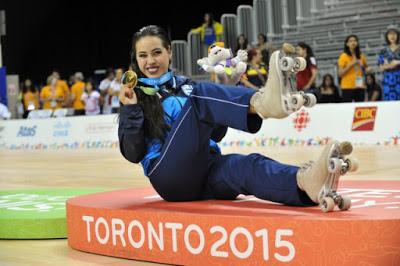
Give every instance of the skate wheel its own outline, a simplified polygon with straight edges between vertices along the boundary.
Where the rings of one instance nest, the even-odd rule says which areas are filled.
[[[291,106],[295,109],[298,110],[304,105],[304,99],[302,95],[298,94],[295,94],[290,97]]]
[[[333,198],[329,197],[323,197],[320,203],[320,207],[322,211],[326,213],[327,212],[333,211],[335,204]]]
[[[347,141],[343,141],[345,142],[341,142],[339,146],[340,153],[343,155],[348,155],[352,153],[353,149],[353,147],[351,143]]]
[[[306,68],[307,64],[306,60],[302,57],[296,57],[294,60],[294,65],[293,70],[296,72],[298,72],[302,71]]]
[[[351,199],[349,197],[343,196],[341,198],[340,204],[338,206],[340,210],[344,211],[350,209],[351,205]]]
[[[336,173],[340,171],[341,169],[342,164],[340,159],[338,158],[330,158],[329,161],[328,168],[328,172],[331,173]]]
[[[353,172],[357,171],[359,166],[359,162],[356,158],[350,157],[348,159],[347,157],[345,161],[348,165],[348,171]]]
[[[310,93],[308,93],[304,94],[304,96],[305,101],[304,105],[309,108],[313,107],[317,102],[316,96],[314,94]]]
[[[294,61],[293,58],[289,57],[282,57],[280,60],[280,69],[283,71],[288,71],[292,70],[294,65]]]

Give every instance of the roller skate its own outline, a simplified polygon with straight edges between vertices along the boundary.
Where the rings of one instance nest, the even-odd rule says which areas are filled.
[[[319,204],[320,207],[323,212],[332,212],[336,204],[340,210],[348,210],[351,206],[351,200],[349,197],[338,195],[337,190],[340,176],[345,174],[349,171],[352,172],[358,170],[358,161],[350,157],[345,159],[345,155],[349,155],[353,149],[351,142],[344,142],[332,141],[327,144],[318,160],[319,161],[308,163],[297,171],[297,183],[300,189],[304,190],[310,198],[310,199]]]
[[[306,67],[306,60],[301,57],[293,57],[296,48],[290,44],[284,43],[281,50],[272,53],[269,64],[269,76],[266,84],[259,92],[255,93],[251,99],[251,104],[255,109],[259,116],[263,118],[283,118],[300,109],[303,105],[310,108],[316,104],[316,97],[312,94],[300,92],[296,90],[296,72],[303,71]]]

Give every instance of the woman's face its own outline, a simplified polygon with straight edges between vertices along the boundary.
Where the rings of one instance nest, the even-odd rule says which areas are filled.
[[[140,39],[136,42],[136,59],[140,70],[146,77],[153,78],[157,78],[164,74],[168,71],[169,63],[172,56],[170,47],[166,48],[163,45],[161,39],[155,36],[147,36]]]
[[[260,34],[258,37],[258,43],[260,44],[264,44],[264,40],[262,36]]]
[[[205,23],[209,23],[210,19],[210,15],[209,14],[205,14],[204,17],[204,21]]]
[[[299,46],[296,47],[296,51],[298,55],[298,56],[303,57],[305,58],[306,56],[306,49],[303,48]]]
[[[357,39],[354,37],[350,37],[346,43],[347,46],[352,50],[354,50],[358,45]]]
[[[245,39],[244,36],[239,36],[239,40],[238,40],[240,45],[243,45],[245,43]]]
[[[396,32],[390,31],[387,36],[390,43],[392,44],[396,44],[397,42],[398,36]]]
[[[373,80],[371,76],[369,75],[366,76],[366,81],[368,85],[372,85],[373,84]]]
[[[51,79],[50,86],[55,88],[57,84],[58,79],[55,77],[54,77]]]
[[[86,88],[88,92],[91,92],[93,90],[93,86],[92,83],[88,82],[87,84],[86,82]]]
[[[255,63],[260,64],[262,60],[262,56],[260,50],[257,50],[256,54],[254,58]]]
[[[123,69],[120,68],[116,70],[115,79],[119,81],[120,80],[121,80],[123,73]]]
[[[327,86],[331,86],[332,85],[332,81],[331,76],[330,78],[329,76],[325,78],[325,85]]]

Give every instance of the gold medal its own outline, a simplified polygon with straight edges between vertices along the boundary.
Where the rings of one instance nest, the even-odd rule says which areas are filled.
[[[134,71],[130,70],[127,70],[123,75],[121,79],[122,84],[127,86],[133,89],[137,84],[137,75]]]

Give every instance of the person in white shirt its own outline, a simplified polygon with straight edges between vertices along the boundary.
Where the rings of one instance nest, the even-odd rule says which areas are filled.
[[[118,113],[120,105],[118,96],[121,89],[121,79],[123,74],[123,70],[122,68],[118,68],[116,71],[115,79],[111,82],[109,94],[112,98],[111,99],[111,103],[112,113]]]
[[[11,117],[11,113],[9,111],[7,106],[1,103],[0,104],[0,120],[3,119],[10,119]]]
[[[111,97],[109,93],[110,89],[110,86],[115,77],[114,70],[112,69],[108,69],[106,74],[106,78],[101,81],[99,88],[101,96],[100,100],[100,104],[102,107],[102,113],[105,114],[111,114],[112,112],[111,101]]]
[[[100,104],[99,106],[100,93],[94,89],[93,81],[89,80],[86,83],[85,88],[85,92],[82,94],[81,99],[85,104],[85,114],[88,115],[96,115],[100,114]]]

